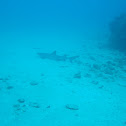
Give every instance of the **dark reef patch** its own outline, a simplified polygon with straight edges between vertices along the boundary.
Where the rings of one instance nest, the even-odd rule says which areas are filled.
[[[126,52],[126,14],[121,14],[121,15],[117,17],[111,22],[109,26],[110,32],[109,42],[110,48],[116,49],[123,52]]]

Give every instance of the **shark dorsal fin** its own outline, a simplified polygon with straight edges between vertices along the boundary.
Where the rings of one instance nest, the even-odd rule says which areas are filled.
[[[56,55],[56,51],[55,51],[50,54],[52,55]]]

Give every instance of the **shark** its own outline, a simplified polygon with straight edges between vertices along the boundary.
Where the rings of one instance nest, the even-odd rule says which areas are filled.
[[[52,53],[37,53],[38,56],[42,59],[47,59],[57,61],[70,61],[71,63],[76,59],[80,57],[78,56],[76,56],[68,57],[66,54],[61,56],[57,54],[57,51],[53,51]]]

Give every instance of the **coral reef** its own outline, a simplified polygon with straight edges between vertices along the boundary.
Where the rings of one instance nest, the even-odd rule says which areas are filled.
[[[119,50],[120,51],[124,51],[122,52],[126,51],[126,14],[121,14],[121,15],[115,18],[110,24],[110,42],[109,40],[111,48]]]

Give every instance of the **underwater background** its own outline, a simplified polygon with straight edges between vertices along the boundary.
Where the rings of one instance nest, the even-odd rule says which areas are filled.
[[[118,50],[114,50],[107,47],[109,41],[110,33],[109,28],[110,24],[114,19],[122,14],[126,13],[126,0],[45,0],[30,0],[1,0],[0,3],[0,126],[126,126],[126,54]]]

